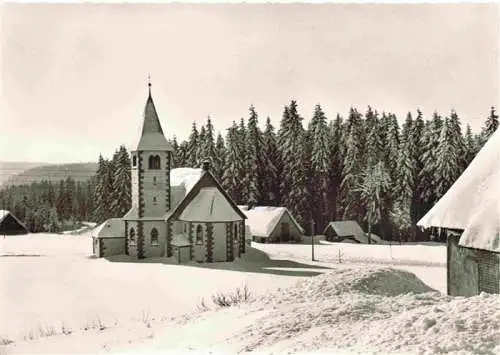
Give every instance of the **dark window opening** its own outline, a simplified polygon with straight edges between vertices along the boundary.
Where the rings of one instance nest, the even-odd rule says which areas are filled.
[[[135,236],[135,232],[134,228],[131,228],[130,230],[129,237],[129,241],[134,244],[135,244],[136,240]]]
[[[137,165],[137,157],[134,155],[132,159],[133,168],[134,167],[138,166]]]
[[[148,163],[148,168],[151,169],[155,170],[160,169],[161,165],[161,160],[159,156],[157,155],[153,155],[155,156],[149,156]]]
[[[152,228],[151,233],[151,244],[154,245],[158,245],[159,243],[158,234],[158,230],[156,228]]]

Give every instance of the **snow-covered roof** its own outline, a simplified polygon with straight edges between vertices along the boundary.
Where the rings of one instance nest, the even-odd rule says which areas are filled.
[[[119,218],[113,218],[104,222],[92,230],[92,236],[98,238],[108,238],[121,237],[125,237],[125,224],[123,220]]]
[[[253,236],[262,237],[269,237],[285,213],[288,213],[291,220],[296,226],[298,230],[302,233],[304,232],[302,228],[288,211],[286,207],[262,206],[257,206],[248,210],[248,206],[242,206],[238,206],[240,209],[247,217],[246,225],[250,226],[250,231]]]
[[[184,209],[180,215],[179,220],[187,221],[206,222],[229,222],[242,220],[242,218],[225,197],[219,190],[217,187],[206,187],[201,189],[193,199]]]
[[[332,227],[336,234],[341,237],[350,236],[362,236],[365,234],[359,224],[354,220],[350,220],[346,221],[338,221],[330,222],[325,229],[325,233],[328,228]]]
[[[438,227],[464,230],[459,241],[460,246],[500,252],[500,131],[497,129],[463,173],[445,194],[417,224],[423,228]]]
[[[187,238],[182,234],[177,235],[173,236],[171,244],[174,246],[181,247],[186,247],[191,245],[191,244]]]
[[[21,225],[24,229],[28,230],[28,229],[24,223],[20,221],[17,217],[8,210],[0,210],[0,224],[8,215],[12,215],[10,216],[15,219],[15,221]]]
[[[0,210],[0,221],[1,223],[6,216],[7,218],[8,213],[9,214],[11,213],[7,210]]]
[[[199,180],[203,174],[203,170],[198,168],[188,168],[184,167],[182,168],[176,168],[171,170],[170,175],[170,182],[171,186],[185,186],[185,193],[186,195]]]

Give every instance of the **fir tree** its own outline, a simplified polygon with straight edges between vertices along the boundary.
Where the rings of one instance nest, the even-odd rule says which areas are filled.
[[[411,207],[414,191],[414,180],[415,162],[411,152],[412,139],[408,134],[402,137],[400,145],[400,150],[398,156],[396,182],[397,180],[397,185],[395,185],[397,199],[395,199],[392,211],[393,222],[409,222],[410,226],[412,225],[411,218]],[[395,227],[400,229],[407,228],[407,225],[400,225],[396,224]],[[411,238],[413,234],[409,233]]]
[[[359,193],[355,187],[360,185],[360,180],[365,164],[365,158],[363,146],[365,141],[364,136],[364,131],[360,114],[355,109],[351,108],[345,127],[347,136],[345,144],[346,148],[342,170],[342,182],[341,187],[342,191],[343,219],[350,219],[361,220],[364,215],[362,204]]]
[[[220,181],[222,181],[222,179],[225,163],[226,165],[226,152],[225,143],[223,138],[220,132],[219,132],[217,136],[216,145],[215,150],[216,148],[216,153],[214,162],[213,167],[213,171],[215,175],[216,178]]]
[[[435,194],[438,199],[442,197],[460,175],[460,169],[459,156],[456,150],[452,127],[450,118],[445,118],[445,120],[442,127],[436,152],[436,169],[435,173],[436,189]]]
[[[112,202],[112,210],[115,217],[122,217],[131,207],[131,163],[129,154],[125,146],[120,146],[116,160],[114,164],[114,175],[112,183],[113,189],[115,192],[115,198]]]
[[[464,150],[463,160],[464,164],[461,170],[465,170],[470,163],[474,158],[478,151],[477,148],[476,142],[472,133],[472,132],[471,128],[469,124],[467,124],[464,138],[465,152]]]
[[[182,166],[181,163],[181,156],[178,142],[176,137],[175,134],[172,140],[172,146],[173,150],[172,155],[172,168],[178,168]]]
[[[329,124],[329,145],[330,163],[329,181],[330,179],[329,198],[330,203],[329,210],[329,216],[330,220],[337,220],[337,212],[338,208],[337,203],[339,201],[340,187],[342,180],[343,157],[345,156],[345,148],[343,142],[343,118],[337,113],[336,119]]]
[[[195,168],[198,166],[199,156],[198,158],[199,146],[199,135],[197,127],[195,122],[193,122],[192,127],[191,133],[188,140],[188,144],[186,154],[186,164],[188,167]]]
[[[233,125],[228,129],[228,133],[226,139],[227,148],[226,163],[223,174],[222,181],[222,185],[234,201],[239,204],[242,202],[242,188],[240,178],[243,168],[241,162],[240,145],[238,141],[238,127],[233,120]]]
[[[390,177],[382,161],[367,166],[360,179],[360,184],[356,189],[360,193],[360,197],[364,204],[366,209],[365,219],[368,225],[368,242],[371,243],[371,238],[372,226],[381,222],[383,208],[383,198],[389,189],[390,187]],[[372,126],[372,132],[376,127]]]
[[[246,182],[248,183],[247,190],[247,204],[250,206],[258,205],[261,201],[263,166],[268,162],[264,156],[264,146],[261,132],[258,126],[258,116],[253,105],[249,107],[250,115],[248,121],[247,134],[245,138],[246,145],[245,149]]]
[[[482,136],[483,144],[485,143],[498,128],[499,124],[499,118],[497,114],[496,113],[495,107],[491,107],[490,114],[486,120],[485,125],[483,128],[482,132]]]
[[[216,159],[217,161],[217,153],[215,140],[214,133],[214,128],[211,121],[210,117],[207,118],[206,126],[203,127],[203,136],[200,132],[200,137],[203,137],[203,141],[201,143],[201,159],[207,160],[211,163],[212,169],[217,164]]]
[[[316,225],[319,230],[323,230],[328,221],[329,211],[329,199],[330,171],[332,163],[330,152],[329,131],[327,123],[327,119],[319,103],[315,108],[308,133],[312,143],[311,164],[311,188],[313,212]]]
[[[279,155],[276,136],[270,118],[267,116],[265,130],[263,134],[263,149],[268,159],[268,163],[264,165],[263,178],[263,182],[262,193],[263,191],[262,202],[264,205],[277,206],[279,199],[279,183],[278,179],[279,173],[278,167]]]

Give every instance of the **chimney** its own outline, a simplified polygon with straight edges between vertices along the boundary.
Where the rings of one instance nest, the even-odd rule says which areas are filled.
[[[203,171],[208,172],[210,169],[210,162],[209,160],[205,160],[202,165]]]

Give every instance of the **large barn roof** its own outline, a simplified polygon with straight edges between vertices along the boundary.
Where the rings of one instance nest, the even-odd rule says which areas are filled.
[[[438,227],[463,230],[459,243],[461,246],[486,250],[500,252],[500,132],[498,129],[491,137],[462,174],[445,194],[417,224],[425,228]]]
[[[287,213],[298,230],[302,233],[304,232],[302,228],[288,211],[286,207],[260,206],[254,207],[249,210],[247,206],[238,206],[240,209],[247,217],[246,225],[250,226],[250,231],[253,236],[262,237],[269,237],[284,214]]]

